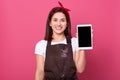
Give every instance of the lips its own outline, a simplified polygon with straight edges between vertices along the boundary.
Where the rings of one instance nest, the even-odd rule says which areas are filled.
[[[55,29],[57,30],[61,30],[63,28],[60,26],[56,26]]]

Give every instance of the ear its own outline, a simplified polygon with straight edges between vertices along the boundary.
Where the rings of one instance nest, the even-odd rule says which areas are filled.
[[[50,21],[49,26],[52,26]]]

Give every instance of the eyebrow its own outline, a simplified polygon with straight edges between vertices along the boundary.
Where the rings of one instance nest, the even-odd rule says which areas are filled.
[[[52,18],[55,19],[59,19],[57,18]],[[65,18],[60,18],[63,19],[67,19]]]

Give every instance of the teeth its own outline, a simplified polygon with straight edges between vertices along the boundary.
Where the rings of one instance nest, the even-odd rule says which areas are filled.
[[[59,30],[63,27],[56,27],[57,30]]]

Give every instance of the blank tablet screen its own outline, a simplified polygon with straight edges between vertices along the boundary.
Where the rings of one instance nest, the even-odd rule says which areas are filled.
[[[78,26],[78,47],[87,48],[92,48],[92,40],[91,37],[92,39],[91,34],[91,26],[87,25],[86,26],[82,25],[84,26]]]

